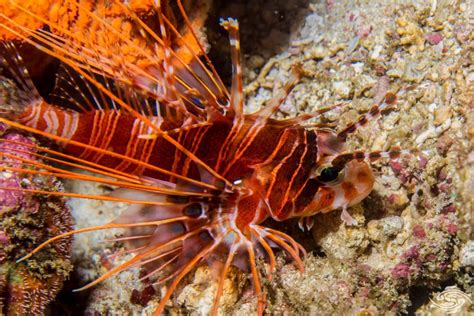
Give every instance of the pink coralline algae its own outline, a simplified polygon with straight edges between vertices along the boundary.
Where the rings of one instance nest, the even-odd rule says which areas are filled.
[[[394,280],[411,282],[415,281],[420,282],[427,281],[430,279],[438,280],[449,276],[442,273],[447,270],[449,263],[454,252],[453,241],[456,242],[457,236],[458,224],[455,215],[452,213],[448,215],[444,214],[440,214],[431,219],[426,222],[414,225],[412,229],[412,238],[409,239],[409,245],[399,258],[397,263],[391,268],[391,275]],[[430,271],[430,278],[424,271]]]
[[[67,231],[71,229],[71,222],[69,210],[62,198],[55,197],[37,196],[20,191],[8,190],[0,190],[0,315],[39,315],[44,314],[45,308],[55,297],[61,288],[71,269],[70,256],[71,244],[69,239],[65,239],[44,250],[32,260],[16,263],[17,260],[51,237]],[[9,129],[4,125],[0,125],[0,187],[34,189],[57,191],[62,187],[56,179],[41,176],[22,174],[7,168],[19,168],[26,169],[31,167],[14,157],[19,157],[24,159],[35,160],[31,145],[35,142],[31,139]]]
[[[428,40],[426,41],[432,45],[435,45],[442,41],[443,38],[441,34],[437,32],[433,32],[425,35],[425,39]]]
[[[403,279],[409,278],[409,277],[411,273],[410,269],[410,265],[403,263],[398,263],[392,270],[392,277],[395,279],[400,279],[405,278]]]
[[[408,181],[412,176],[412,175],[408,169],[409,168],[406,168],[402,162],[393,160],[394,161],[390,161],[390,166],[397,177],[402,183],[407,183]]]
[[[23,143],[26,145],[20,145],[12,143],[7,143],[3,141],[0,145],[0,149],[2,153],[2,161],[2,165],[15,168],[21,167],[21,161],[7,156],[3,156],[5,154],[14,155],[21,158],[29,159],[33,159],[33,156],[27,153],[31,150],[26,146],[34,143],[29,139],[16,133],[6,133],[1,139],[18,143]],[[37,203],[37,200],[27,199],[27,194],[21,191],[5,190],[0,190],[0,215],[7,212],[13,208],[22,209],[34,209],[38,206],[31,205],[31,203]],[[22,179],[18,178],[18,176],[9,171],[3,171],[0,177],[0,187],[18,188],[18,189],[22,187]]]
[[[426,237],[426,233],[424,229],[421,225],[415,225],[413,228],[413,235],[418,238],[420,239],[424,239]]]
[[[417,246],[412,246],[402,254],[402,258],[404,258],[408,260],[413,259],[411,260],[415,260],[420,256],[419,251]]]

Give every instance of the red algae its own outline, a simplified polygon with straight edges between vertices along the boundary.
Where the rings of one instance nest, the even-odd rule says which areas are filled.
[[[426,233],[424,229],[421,225],[415,225],[413,228],[413,232],[414,236],[418,238],[423,239],[426,237]]]
[[[443,38],[441,34],[437,32],[432,32],[434,33],[429,33],[425,35],[425,37],[428,43],[429,43],[432,45],[436,45],[439,43],[443,40]]]
[[[393,278],[396,279],[408,279],[412,272],[410,267],[411,266],[405,263],[399,263],[392,269],[391,273]]]

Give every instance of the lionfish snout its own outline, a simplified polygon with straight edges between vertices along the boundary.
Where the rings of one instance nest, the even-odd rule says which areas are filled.
[[[341,195],[343,194],[345,201],[346,199],[347,206],[351,206],[358,203],[368,196],[371,191],[372,191],[375,180],[371,167],[365,162],[361,162],[356,160],[353,160],[346,164],[344,171],[344,176],[341,182],[340,187],[342,190]]]

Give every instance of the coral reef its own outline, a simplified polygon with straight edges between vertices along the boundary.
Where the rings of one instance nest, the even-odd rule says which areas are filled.
[[[56,235],[63,233],[71,229],[71,218],[69,209],[66,205],[64,199],[52,196],[33,195],[20,191],[0,190],[0,313],[6,315],[40,315],[44,313],[47,306],[56,296],[72,269],[70,261],[71,243],[69,239],[65,239],[47,248],[33,258],[16,264],[18,259],[25,255],[41,243]],[[29,168],[27,164],[13,157],[36,160],[33,149],[27,145],[34,145],[34,140],[7,128],[5,125],[0,125],[0,145],[1,149],[0,168],[0,186],[2,187],[57,191],[62,189],[62,184],[55,179],[36,175],[18,173],[6,168]],[[1,85],[5,86],[8,82],[3,80]],[[6,100],[4,94],[2,100]],[[21,146],[18,142],[25,144]]]

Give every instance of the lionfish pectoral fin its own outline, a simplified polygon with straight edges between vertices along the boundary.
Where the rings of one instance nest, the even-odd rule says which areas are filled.
[[[312,216],[309,217],[301,217],[298,221],[298,225],[300,229],[300,230],[304,232],[306,230],[310,232],[314,224],[314,220]]]
[[[239,255],[241,269],[242,266],[250,268],[254,288],[257,299],[257,314],[262,315],[264,311],[266,302],[266,294],[262,288],[261,277],[257,267],[257,257],[262,257],[266,264],[266,276],[268,280],[272,280],[272,275],[276,266],[276,257],[272,248],[281,248],[292,258],[298,269],[302,272],[304,271],[304,265],[301,257],[306,258],[306,250],[292,238],[286,234],[279,231],[258,225],[249,225],[250,233],[250,239],[243,241],[246,257]],[[234,261],[234,265],[239,265],[238,261]]]
[[[265,248],[264,252],[268,252],[268,259],[270,266],[267,277],[270,279],[276,262],[274,254],[267,242],[261,237],[257,231],[249,227],[251,232],[250,237],[236,232],[229,228],[227,232],[223,233],[225,237],[223,244],[224,251],[220,251],[220,257],[225,256],[224,261],[220,264],[217,272],[218,278],[217,288],[213,304],[211,311],[211,315],[217,315],[220,299],[223,293],[225,281],[230,270],[231,265],[242,271],[247,271],[251,273],[251,282],[257,298],[257,314],[262,316],[266,302],[266,295],[262,288],[261,275],[258,268],[257,258],[262,256],[262,253],[258,251],[260,247]]]
[[[347,206],[343,206],[341,214],[341,220],[348,226],[353,226],[358,224],[357,220],[354,219],[347,210]]]
[[[171,182],[158,179],[151,177],[140,175],[142,176],[138,176],[139,179],[145,183],[148,184],[155,186],[158,186],[163,188],[172,189],[176,189],[176,183]]]
[[[236,243],[233,243],[230,248],[229,253],[225,262],[217,271],[218,273],[217,277],[218,283],[213,303],[211,310],[210,315],[217,316],[220,300],[224,291],[225,281],[229,272],[231,266],[237,251]]]
[[[251,243],[247,243],[247,249],[249,257],[249,261],[252,275],[255,292],[257,299],[257,315],[263,315],[264,310],[266,303],[266,296],[262,289],[260,275],[257,269],[256,257],[254,249]]]
[[[155,284],[161,284],[165,282],[171,281],[164,296],[162,297],[159,305],[153,315],[159,315],[164,309],[166,303],[170,298],[183,278],[204,261],[213,262],[222,258],[223,253],[228,251],[227,257],[223,265],[209,265],[217,268],[218,281],[217,288],[212,308],[212,315],[216,315],[219,304],[224,288],[224,283],[228,273],[237,249],[235,245],[228,247],[226,245],[230,231],[219,226],[218,222],[207,222],[207,224],[202,224],[194,227],[193,229],[182,236],[182,250],[173,266],[164,278],[159,279]]]
[[[151,277],[163,272],[166,276],[157,283],[166,282],[176,275],[181,275],[191,261],[195,262],[192,266],[198,263],[195,259],[204,248],[213,243],[213,239],[208,226],[209,221],[203,209],[199,203],[191,203],[183,200],[179,201],[173,198],[170,202],[157,205],[131,205],[112,223],[99,229],[114,228],[125,228],[125,233],[120,237],[108,241],[115,241],[124,242],[128,250],[122,253],[134,252],[135,256],[110,270],[99,278],[78,290],[83,290],[89,288],[122,271],[133,268],[143,267],[147,273],[146,277]],[[135,199],[141,199],[164,201],[170,200],[164,195],[160,195],[147,192],[135,192]],[[133,192],[125,191],[115,193],[125,198]],[[82,231],[76,231],[69,234],[77,233]],[[83,231],[94,230],[91,228]]]
[[[25,260],[31,257],[45,247],[59,239],[64,238],[75,235],[81,233],[93,231],[120,228],[140,227],[147,226],[158,226],[181,221],[182,220],[187,219],[187,217],[179,217],[175,218],[161,220],[149,222],[131,223],[112,223],[84,228],[73,230],[56,236],[44,242],[23,257],[17,260],[17,263]]]

